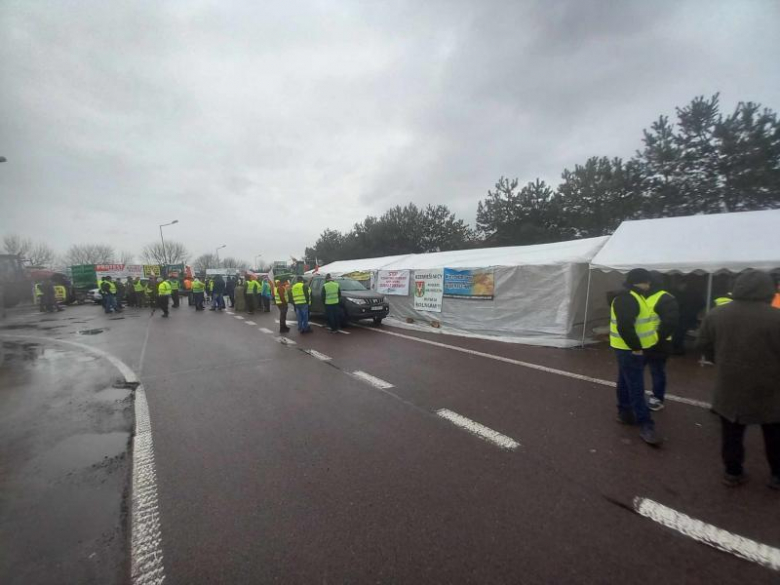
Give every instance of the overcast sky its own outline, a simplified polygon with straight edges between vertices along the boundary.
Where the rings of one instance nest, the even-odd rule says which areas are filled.
[[[780,4],[777,0],[675,1],[410,1],[160,2],[3,0],[0,4],[0,154],[9,160],[0,165],[0,235],[15,232],[44,240],[61,252],[74,243],[107,243],[139,254],[144,244],[160,240],[158,225],[178,218],[179,224],[166,229],[166,237],[183,242],[194,257],[227,243],[222,253],[251,261],[259,253],[268,261],[300,256],[325,228],[346,230],[369,214],[378,215],[394,204],[444,203],[473,225],[477,203],[501,175],[558,182],[561,171],[595,155],[630,157],[641,144],[641,133],[660,113],[672,114],[696,95],[720,92],[724,110],[748,99],[780,111]]]

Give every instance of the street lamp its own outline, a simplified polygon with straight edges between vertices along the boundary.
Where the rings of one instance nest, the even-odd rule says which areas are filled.
[[[224,248],[227,246],[225,245],[224,244],[217,248],[216,248],[215,252],[217,265],[217,268],[219,268],[219,253],[218,255],[219,250]]]
[[[178,223],[178,220],[175,220],[169,223],[160,225],[160,231],[162,247],[163,257],[163,263],[167,265],[168,264],[164,241],[162,228],[168,226]]]
[[[254,268],[259,269],[258,260],[258,258],[262,258],[263,254],[259,254],[255,256]]]

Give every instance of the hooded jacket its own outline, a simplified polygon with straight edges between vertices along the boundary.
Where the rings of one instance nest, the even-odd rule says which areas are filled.
[[[706,318],[701,328],[698,343],[706,358],[716,363],[716,379],[713,400],[713,410],[730,421],[745,424],[780,423],[780,311],[770,306],[774,290],[772,279],[767,274],[750,270],[739,276],[733,290],[734,302],[714,308]]]

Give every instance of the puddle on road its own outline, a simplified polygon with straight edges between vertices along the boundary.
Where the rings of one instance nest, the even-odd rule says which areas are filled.
[[[127,398],[131,395],[131,388],[123,387],[110,387],[96,393],[95,398],[100,401],[109,402],[121,401]]]
[[[130,435],[126,432],[113,432],[109,433],[94,433],[74,435],[63,440],[37,458],[30,462],[33,471],[51,479],[57,478],[66,472],[99,465],[105,461],[123,454],[127,448]]]
[[[81,330],[77,332],[80,335],[96,335],[102,333],[106,329],[97,328],[99,329],[95,329]]]
[[[4,365],[9,364],[15,361],[21,361],[25,362],[37,360],[43,354],[43,350],[37,343],[29,342],[21,343],[7,342],[3,342],[1,347],[0,356],[0,365]]]

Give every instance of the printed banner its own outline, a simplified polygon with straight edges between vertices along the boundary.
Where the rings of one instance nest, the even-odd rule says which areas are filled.
[[[434,270],[415,271],[414,276],[414,309],[419,311],[436,312],[442,312],[443,294],[443,269],[432,269]]]
[[[396,271],[378,271],[376,289],[378,293],[389,295],[407,296],[409,293],[409,280],[410,274],[409,270],[400,270]]]
[[[125,264],[99,264],[95,266],[95,271],[97,279],[98,280],[105,278],[106,276],[110,276],[114,280],[122,278],[126,278]]]
[[[482,269],[471,269],[459,270],[444,268],[444,297],[477,300],[492,300],[494,297],[494,272],[492,268]]]
[[[143,278],[149,278],[152,276],[160,277],[161,269],[160,265],[143,265]]]

